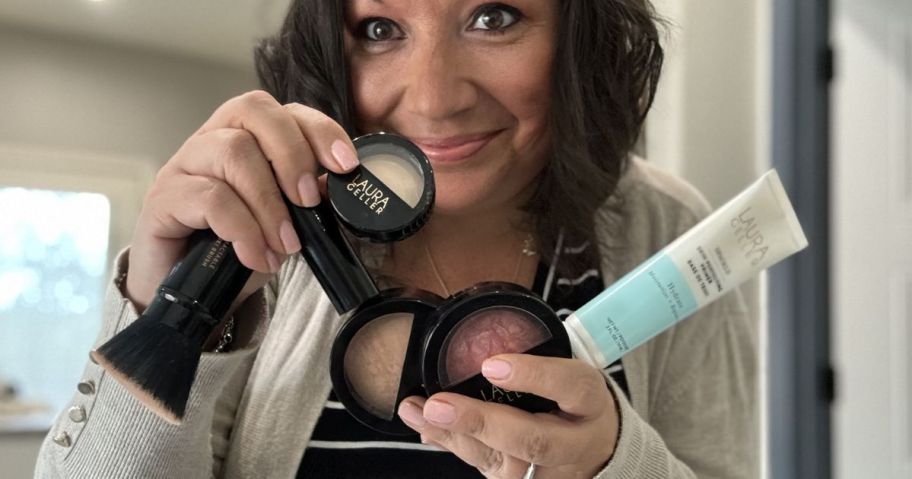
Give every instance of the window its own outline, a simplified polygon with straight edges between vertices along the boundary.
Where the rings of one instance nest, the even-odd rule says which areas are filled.
[[[22,412],[58,411],[66,405],[83,367],[86,353],[91,347],[100,325],[102,298],[107,268],[110,203],[104,195],[96,193],[79,193],[9,187],[0,189],[0,334],[0,383],[5,383],[7,395]]]
[[[48,427],[56,414],[64,409],[73,395],[101,325],[104,290],[109,281],[113,256],[127,243],[147,185],[152,176],[151,162],[65,153],[3,148],[0,144],[0,431],[42,430]]]

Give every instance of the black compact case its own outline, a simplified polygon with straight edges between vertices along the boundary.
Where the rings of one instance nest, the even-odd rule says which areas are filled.
[[[332,347],[330,373],[335,393],[339,400],[358,421],[378,431],[394,435],[410,435],[416,433],[398,418],[397,407],[404,398],[414,395],[425,396],[419,368],[424,336],[429,317],[443,301],[438,295],[422,290],[406,288],[386,290],[357,308],[339,331]],[[355,341],[356,336],[370,328],[373,323],[400,315],[411,315],[411,323],[405,349],[393,353],[393,357],[377,357],[370,355],[357,357],[355,367],[369,367],[384,362],[401,368],[398,375],[380,366],[380,374],[392,375],[398,382],[385,398],[359,393],[360,385],[347,374],[351,359],[349,352]]]
[[[361,164],[348,174],[328,174],[327,187],[337,217],[353,234],[383,243],[402,240],[418,231],[427,221],[434,204],[435,192],[434,176],[429,160],[419,148],[407,139],[388,133],[373,133],[353,139]]]
[[[376,430],[393,435],[414,434],[398,417],[396,408],[404,397],[423,393],[419,367],[422,342],[428,316],[443,300],[432,293],[416,289],[391,289],[372,295],[358,304],[338,333],[331,352],[331,378],[336,395],[355,419]],[[354,235],[379,243],[399,241],[417,232],[426,222],[434,204],[435,184],[430,162],[420,149],[408,140],[395,134],[373,133],[353,139],[360,163],[354,170],[345,174],[329,173],[327,187],[334,215]],[[364,283],[374,283],[357,260],[358,269],[333,267],[341,276],[335,279],[349,288]]]
[[[510,352],[570,358],[571,354],[569,339],[560,320],[547,304],[530,291],[515,284],[491,282],[475,286],[445,300],[432,293],[416,289],[394,289],[381,292],[360,304],[341,328],[333,344],[331,355],[331,378],[336,395],[353,417],[374,430],[395,435],[416,434],[398,418],[397,409],[403,399],[411,395],[426,396],[442,391],[455,392],[483,400],[504,403],[532,412],[545,412],[557,408],[554,402],[531,394],[508,391],[495,387],[480,374],[481,359],[477,354],[470,368],[454,378],[447,359],[456,356],[454,343],[470,350],[474,339],[499,338],[501,343],[490,346],[491,355]],[[434,178],[430,163],[421,150],[406,139],[392,134],[376,133],[354,139],[361,164],[349,174],[328,174],[328,191],[334,214],[353,234],[381,243],[401,240],[414,233],[427,222],[435,197]],[[341,275],[328,275],[349,289],[372,282],[362,268],[333,268]],[[358,287],[358,295],[346,294],[346,298],[363,298],[365,288]],[[531,335],[539,339],[533,342],[513,341],[514,337],[527,339]],[[497,331],[485,332],[485,320]]]
[[[468,370],[472,373],[452,375],[447,360],[452,358],[459,339],[476,339],[489,333],[485,328],[500,329],[500,335],[536,336],[530,347],[494,348],[490,355],[507,352],[571,358],[569,339],[561,321],[549,306],[531,291],[513,283],[487,282],[465,290],[445,300],[430,292],[411,288],[386,290],[357,307],[338,333],[331,352],[331,377],[335,394],[354,418],[374,430],[393,435],[417,434],[398,418],[397,409],[403,398],[414,395],[427,397],[441,391],[458,393],[481,400],[507,404],[531,412],[547,412],[558,408],[553,401],[532,394],[510,391],[494,386],[480,372],[481,358]],[[481,321],[474,336],[460,335],[461,328],[472,327],[471,321]],[[411,317],[407,328],[394,324],[404,314]],[[348,367],[358,368],[357,377],[348,374]],[[387,328],[385,337],[370,329]],[[513,326],[496,324],[498,316]],[[397,339],[403,343],[396,347]]]
[[[532,394],[509,391],[495,386],[481,374],[480,368],[468,368],[475,373],[466,378],[466,374],[454,376],[449,361],[453,361],[457,349],[463,346],[454,343],[460,327],[470,327],[467,323],[475,318],[480,321],[486,320],[478,315],[486,314],[491,319],[492,313],[507,317],[508,321],[515,323],[526,323],[525,332],[537,335],[540,340],[530,348],[512,352],[543,356],[568,358],[572,357],[569,339],[561,320],[545,302],[532,292],[516,284],[501,282],[486,282],[467,289],[452,296],[433,313],[429,324],[422,353],[422,376],[425,390],[429,396],[441,391],[457,393],[485,401],[503,403],[531,412],[547,412],[558,408],[556,402]],[[472,336],[471,341],[484,341],[483,332]],[[513,334],[502,326],[498,325],[504,334]],[[470,348],[478,344],[468,344]]]

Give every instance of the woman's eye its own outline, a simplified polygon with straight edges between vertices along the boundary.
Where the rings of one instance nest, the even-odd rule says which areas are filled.
[[[371,41],[375,41],[379,42],[392,40],[404,37],[404,35],[399,27],[391,20],[380,18],[368,19],[362,22],[359,29],[363,37]]]
[[[471,25],[470,29],[475,30],[502,31],[516,23],[521,17],[520,12],[514,8],[504,5],[489,5],[481,8],[476,14]]]

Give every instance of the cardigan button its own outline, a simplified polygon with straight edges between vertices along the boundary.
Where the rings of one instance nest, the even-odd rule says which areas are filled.
[[[81,406],[74,406],[69,409],[68,414],[69,417],[73,422],[80,423],[86,420],[86,413],[85,409]]]
[[[53,438],[53,441],[57,444],[63,447],[71,447],[71,438],[66,432],[62,432]]]
[[[95,385],[94,381],[90,379],[82,382],[78,383],[77,387],[78,391],[84,395],[90,395],[94,394],[95,390]]]

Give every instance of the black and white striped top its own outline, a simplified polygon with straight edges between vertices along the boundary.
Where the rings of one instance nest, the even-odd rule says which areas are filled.
[[[299,466],[298,477],[343,479],[352,478],[420,478],[432,477],[439,479],[483,477],[476,469],[466,464],[454,455],[433,446],[421,444],[418,436],[391,436],[376,432],[360,423],[347,413],[331,391]],[[597,266],[573,278],[556,277],[555,270],[540,261],[533,288],[557,313],[562,320],[605,289]],[[608,367],[607,371],[629,398],[629,394],[622,364],[618,361]],[[587,243],[579,246],[561,248],[555,258],[555,263],[564,255],[593,255],[593,263],[598,264]]]

